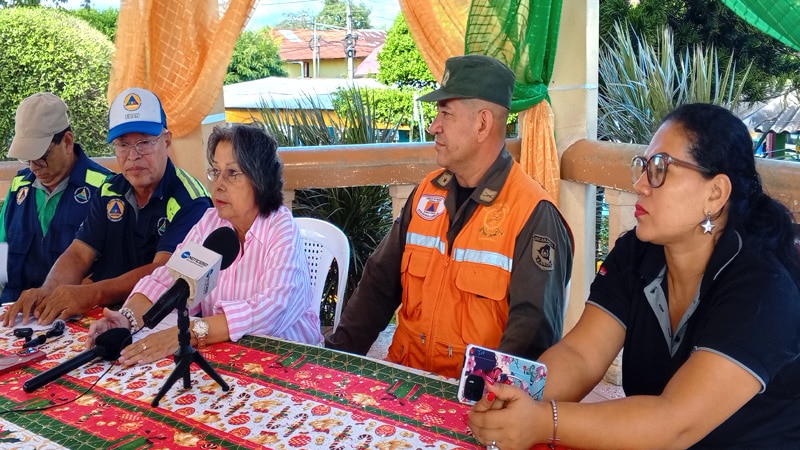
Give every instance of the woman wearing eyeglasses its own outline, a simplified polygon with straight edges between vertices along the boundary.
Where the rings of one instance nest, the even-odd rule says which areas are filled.
[[[577,448],[705,448],[797,448],[800,444],[800,250],[790,211],[765,193],[755,167],[751,138],[744,124],[727,110],[708,104],[682,105],[666,117],[644,154],[632,160],[637,227],[619,238],[594,279],[583,316],[573,330],[539,358],[549,367],[543,402],[536,402],[514,387],[497,384],[470,412],[469,425],[479,440],[504,450],[525,449],[538,442]],[[623,349],[622,375],[625,399],[588,404],[578,403],[601,379],[614,358]]]
[[[216,287],[188,309],[191,317],[200,314],[202,318],[193,318],[191,326],[192,345],[201,348],[208,344],[227,341],[236,341],[246,334],[269,335],[307,344],[321,345],[323,340],[320,330],[319,311],[314,311],[307,263],[300,240],[299,230],[289,209],[282,204],[282,164],[277,154],[277,142],[258,126],[238,125],[230,128],[215,127],[209,139],[207,157],[211,167],[207,172],[212,185],[211,193],[213,206],[190,231],[176,253],[188,242],[202,243],[213,231],[221,227],[233,228],[239,238],[240,252],[231,265],[220,272]],[[136,330],[144,324],[143,316],[157,299],[174,284],[174,280],[166,267],[159,267],[149,276],[140,280],[119,312],[104,310],[104,317],[90,326],[88,346],[92,347],[95,336],[111,328],[120,327]],[[179,348],[177,327],[173,327],[152,334],[123,349],[120,362],[127,365],[149,363],[173,354]]]

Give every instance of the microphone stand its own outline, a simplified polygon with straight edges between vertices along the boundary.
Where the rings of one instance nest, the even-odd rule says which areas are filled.
[[[167,379],[151,403],[151,407],[157,407],[160,400],[174,383],[181,377],[183,377],[183,387],[188,390],[191,386],[190,371],[190,367],[192,363],[196,363],[202,369],[214,380],[221,386],[223,391],[228,391],[230,388],[224,380],[205,359],[202,355],[191,346],[191,337],[189,329],[190,321],[188,316],[187,301],[187,296],[180,296],[176,304],[176,308],[178,311],[178,333],[179,349],[174,355],[174,360],[176,364],[176,368]]]

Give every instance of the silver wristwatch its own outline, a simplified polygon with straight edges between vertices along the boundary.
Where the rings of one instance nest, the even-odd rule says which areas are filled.
[[[207,337],[209,333],[209,325],[203,318],[198,318],[193,321],[192,327],[192,331],[196,336],[198,344],[198,348],[205,348],[206,344]]]

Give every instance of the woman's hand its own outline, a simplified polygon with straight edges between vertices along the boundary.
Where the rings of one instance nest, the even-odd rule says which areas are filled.
[[[487,385],[489,393],[477,402],[469,413],[468,425],[477,440],[483,444],[488,445],[494,442],[497,447],[503,450],[527,450],[537,443],[546,441],[542,430],[546,429],[545,423],[552,431],[552,419],[542,413],[543,403],[534,400],[522,390],[512,385],[501,384]],[[545,413],[550,410],[550,406],[546,405]],[[548,417],[548,421],[538,419]]]
[[[178,339],[178,327],[172,327],[167,329],[153,333],[142,339],[128,346],[121,351],[119,362],[126,366],[151,363],[171,355],[177,351],[179,346]]]
[[[100,334],[113,328],[124,328],[130,330],[131,326],[127,318],[126,318],[117,311],[113,311],[107,308],[103,308],[103,317],[93,322],[88,331],[88,338],[86,342],[86,348],[90,349],[94,346],[95,340]]]

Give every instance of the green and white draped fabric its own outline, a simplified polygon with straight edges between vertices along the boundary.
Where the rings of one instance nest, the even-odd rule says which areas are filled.
[[[775,0],[771,1],[755,0],[723,0],[724,4],[749,23],[760,30],[800,52],[800,0]]]

